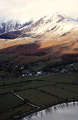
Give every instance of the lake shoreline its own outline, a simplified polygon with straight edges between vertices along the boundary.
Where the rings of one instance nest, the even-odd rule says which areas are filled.
[[[55,107],[56,107],[63,104],[68,105],[73,104],[73,105],[77,103],[78,105],[78,101],[77,100],[75,101],[69,101],[65,103],[66,102],[63,102],[50,106],[39,109],[32,111],[29,113],[25,113],[21,116],[18,117],[17,115],[14,119],[19,120],[23,120],[24,118],[29,116],[32,115],[37,114],[35,113],[40,112],[44,110],[52,107],[52,108]]]

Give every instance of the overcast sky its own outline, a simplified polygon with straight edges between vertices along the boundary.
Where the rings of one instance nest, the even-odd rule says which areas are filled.
[[[57,12],[61,13],[60,12],[68,16],[76,18],[77,16],[78,18],[78,0],[0,0],[0,18],[1,20],[4,19],[14,18],[19,19],[23,22],[25,22],[31,19],[37,20],[42,17],[49,13],[52,14],[56,12]]]

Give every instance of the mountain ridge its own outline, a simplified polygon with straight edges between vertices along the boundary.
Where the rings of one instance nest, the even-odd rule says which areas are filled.
[[[60,34],[61,33],[67,32],[66,33],[72,29],[76,28],[77,27],[78,29],[78,23],[73,19],[67,17],[63,15],[64,16],[57,14],[52,15],[51,17],[47,16],[45,16],[36,22],[25,27],[23,27],[19,28],[16,32],[11,30],[9,33],[3,33],[1,36],[0,34],[0,38],[4,38],[6,37],[3,37],[3,35],[6,36],[4,35],[8,34],[8,38],[7,36],[6,39],[12,39],[12,37],[9,37],[9,35],[10,33],[12,36],[12,32],[14,36],[14,32],[16,33],[15,34],[17,33],[15,32],[20,33],[16,36],[14,37],[13,38],[13,39],[19,37],[37,37],[35,36],[39,37],[37,36],[41,37],[40,36],[42,37],[42,35],[47,33],[51,31],[53,32],[54,30],[58,30],[56,31]],[[32,23],[31,21],[30,23]]]
[[[1,34],[6,36],[7,36],[8,39],[0,39],[0,53],[2,54],[6,54],[4,53],[11,55],[17,54],[17,55],[21,56],[20,59],[21,60],[17,59],[17,61],[23,61],[23,62],[27,61],[27,62],[31,61],[41,60],[50,59],[52,60],[53,59],[61,57],[65,55],[68,55],[66,56],[73,54],[77,56],[78,52],[78,23],[72,19],[69,18],[65,16],[59,15],[56,14],[51,17],[45,16],[36,22],[32,24],[27,27],[22,28],[17,31],[12,31],[5,34]],[[78,57],[75,58],[77,62],[78,61]],[[21,58],[22,57],[23,55],[23,58]],[[27,60],[25,59],[28,59],[28,61]],[[0,36],[1,38],[1,35]]]

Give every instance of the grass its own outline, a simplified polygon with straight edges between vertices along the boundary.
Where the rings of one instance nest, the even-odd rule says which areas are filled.
[[[48,86],[50,87],[45,87],[40,89],[43,90],[54,95],[59,97],[63,99],[67,99],[67,97],[70,102],[75,96],[77,100],[78,96],[77,94],[76,96],[76,94],[63,89],[51,86]]]
[[[74,81],[77,81],[78,83],[78,74],[76,73],[62,73],[64,74],[60,73],[52,73],[47,75],[36,77],[36,79],[45,80],[50,81],[54,82],[52,81],[57,82],[66,82],[70,83]]]
[[[34,104],[39,105],[37,106],[43,107],[50,104],[54,104],[54,101],[58,101],[58,99],[56,97],[50,96],[46,94],[36,90],[26,90],[22,92],[19,92],[17,93],[25,99],[27,99]]]
[[[28,84],[18,88],[17,90],[20,90],[32,88],[34,89],[42,86],[50,85],[51,83],[47,81],[48,82],[43,81],[39,81],[35,80],[33,81]]]
[[[0,89],[0,94],[6,93],[12,91],[13,90],[17,90],[15,89],[21,88],[27,84],[29,83],[27,82],[25,83],[18,83],[9,85],[5,85],[0,87],[1,91]]]
[[[5,83],[5,85],[10,84],[22,84],[20,83],[24,82],[28,80],[28,78],[8,78],[4,79],[1,79],[0,81],[0,85],[4,85],[2,84]]]
[[[34,62],[34,65],[32,65],[32,68],[31,66],[32,70],[37,71],[41,70],[45,65],[45,63],[43,62],[39,62],[35,64]]]
[[[17,107],[14,109],[7,111],[6,112],[1,114],[0,116],[0,120],[3,120],[8,119],[9,120],[14,119],[14,115],[15,117],[23,114],[33,110],[34,108],[32,106],[25,104],[24,105]]]
[[[12,94],[8,94],[6,95],[0,96],[0,112],[3,112],[13,108],[22,104],[24,103],[18,98],[14,95]]]
[[[78,85],[73,85],[63,84],[59,84],[56,86],[70,91],[76,93],[78,93]]]

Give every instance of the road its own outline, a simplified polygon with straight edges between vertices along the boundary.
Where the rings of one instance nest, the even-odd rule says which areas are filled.
[[[30,105],[39,109],[40,107],[34,104],[33,104],[19,95],[18,94],[13,91],[15,90],[12,90],[11,93],[12,93],[20,99]]]

